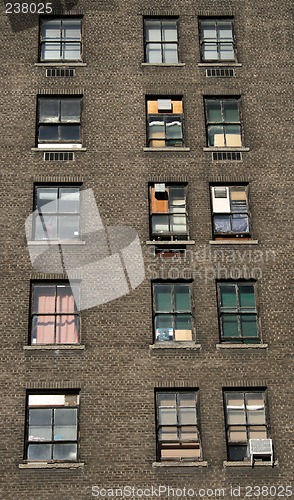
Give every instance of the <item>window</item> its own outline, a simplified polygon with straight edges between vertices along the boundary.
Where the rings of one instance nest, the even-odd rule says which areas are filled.
[[[32,393],[28,394],[27,403],[27,421],[26,434],[25,459],[29,461],[77,461],[78,455],[78,422],[79,396],[77,392],[69,392],[67,393]]]
[[[169,185],[162,183],[161,184],[152,184],[149,189],[150,199],[150,216],[151,238],[158,240],[186,240],[188,237],[187,214],[186,201],[186,185]]]
[[[249,448],[248,450],[249,439],[267,439],[269,436],[269,426],[267,421],[266,402],[265,391],[260,391],[249,390],[247,391],[225,391],[224,397],[226,424],[227,445],[228,451],[228,460],[235,461],[241,461],[249,457]]]
[[[81,40],[82,20],[78,18],[50,19],[46,18],[41,20],[40,33],[40,61],[57,61],[61,62],[76,61],[80,61],[82,49]]]
[[[79,284],[72,286],[66,283],[41,283],[37,282],[32,284],[31,315],[31,336],[30,343],[33,345],[52,344],[56,345],[63,344],[75,344],[79,343],[79,339],[80,321],[76,303],[79,297]]]
[[[219,238],[228,237],[232,238],[237,237],[250,237],[250,221],[248,201],[248,186],[217,186],[211,187],[212,207],[213,233],[215,238]]]
[[[36,214],[35,218],[34,237],[35,240],[64,240],[79,239],[80,235],[80,187],[76,186],[38,186],[35,190],[35,206]]]
[[[202,61],[218,62],[227,61],[235,61],[236,57],[235,50],[235,45],[233,29],[233,20],[224,18],[214,19],[207,18],[200,20],[200,35],[201,57]]]
[[[147,133],[148,147],[152,148],[175,147],[183,147],[183,107],[182,98],[147,98]]]
[[[166,19],[153,19],[145,19],[144,23],[145,33],[144,32],[145,40],[145,62],[157,64],[158,63],[178,63],[178,23],[177,19],[168,18]]]
[[[201,459],[201,449],[199,423],[197,404],[197,391],[183,391],[172,392],[156,392],[157,419],[157,460],[162,461],[197,461]]]
[[[153,283],[153,302],[154,320],[155,340],[159,342],[164,341],[192,341],[192,316],[190,290],[190,284],[181,282],[173,283],[161,283]]]
[[[40,97],[38,101],[38,147],[60,147],[64,146],[68,147],[74,145],[74,147],[81,147],[81,97],[75,97],[55,98]]]
[[[238,283],[227,282],[218,284],[219,304],[221,339],[224,342],[252,344],[260,342],[259,335],[258,321],[255,294],[255,283],[242,282]]]
[[[242,147],[241,124],[239,104],[239,99],[235,98],[205,98],[206,123],[208,147]]]

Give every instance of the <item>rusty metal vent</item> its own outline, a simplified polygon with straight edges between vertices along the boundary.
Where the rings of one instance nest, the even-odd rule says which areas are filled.
[[[49,68],[51,69],[46,69],[46,77],[74,77],[75,75],[75,69],[73,68]]]
[[[210,68],[206,69],[206,77],[235,77],[235,69],[231,68]]]

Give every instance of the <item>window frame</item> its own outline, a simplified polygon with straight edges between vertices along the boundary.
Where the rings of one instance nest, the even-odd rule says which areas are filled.
[[[144,52],[144,63],[154,65],[168,65],[179,64],[180,60],[179,47],[179,17],[175,16],[162,16],[156,17],[150,16],[146,16],[143,18]],[[151,41],[151,42],[147,40],[147,26],[148,21],[160,21],[160,33],[161,31],[160,41]],[[163,28],[162,24],[166,21],[174,21],[177,34],[177,41],[163,41]],[[148,61],[147,53],[147,46],[153,44],[160,44],[161,48],[161,62],[152,62]],[[172,45],[170,44],[177,45],[177,62],[165,62],[165,49],[162,47],[165,45]]]
[[[155,96],[146,96],[146,128],[147,148],[154,149],[154,150],[159,149],[182,148],[185,147],[184,126],[184,100],[183,96],[161,96],[157,95]],[[181,138],[168,138],[167,128],[169,119],[170,117],[174,117],[174,121],[179,121],[181,126]],[[156,120],[156,119],[164,124],[164,137],[155,138],[151,136],[150,125],[150,120]],[[169,110],[158,112],[158,102],[162,99],[168,101],[170,100],[172,107],[174,102],[181,106],[181,113],[173,113],[173,111],[167,111]],[[157,113],[148,113],[148,107],[151,103],[157,101]],[[162,143],[161,145],[157,146],[151,145],[153,140]],[[175,144],[168,145],[168,141],[174,142]]]
[[[184,463],[188,462],[203,461],[203,456],[201,434],[200,407],[200,394],[198,388],[183,388],[179,389],[177,388],[169,389],[159,388],[155,390],[155,421],[156,443],[156,461],[161,462]],[[176,411],[177,425],[167,424],[160,424],[159,409],[165,406],[160,406],[159,401],[159,395],[175,395],[176,402],[176,406],[167,406],[165,407],[175,408]],[[179,410],[181,406],[179,402],[180,397],[185,394],[194,395],[196,400],[194,408],[195,408],[196,424],[181,424],[179,420]],[[161,443],[165,443],[169,443],[165,449],[175,450],[185,449],[183,450],[192,449],[199,450],[199,458],[194,457],[190,459],[181,457],[177,458],[162,458],[162,451],[163,447]],[[159,434],[162,427],[177,427],[177,440],[169,440],[161,441],[159,438]],[[185,446],[185,440],[180,438],[181,428],[191,426],[196,427],[198,438],[187,441]],[[192,406],[182,406],[182,408],[192,408]],[[193,443],[194,443],[199,445],[193,447]]]
[[[265,428],[267,437],[265,439],[271,439],[268,401],[267,392],[267,388],[263,387],[259,388],[253,387],[255,388],[225,388],[223,391],[223,403],[224,409],[225,431],[226,435],[227,457],[229,461],[246,461],[250,459],[249,451],[250,427],[255,427]],[[241,424],[229,424],[228,419],[228,406],[227,402],[228,396],[233,394],[243,396],[245,419],[245,423]],[[248,414],[250,410],[246,402],[246,396],[253,394],[260,394],[262,395],[265,420],[264,424],[249,423]],[[246,440],[234,441],[230,441],[229,436],[229,430],[233,427],[245,427],[246,431]],[[243,448],[243,458],[239,457],[236,458],[232,457],[232,448]]]
[[[77,308],[76,312],[70,313],[56,312],[57,300],[57,287],[71,287],[71,283],[67,281],[63,280],[50,280],[46,281],[42,280],[32,280],[30,286],[30,306],[29,329],[29,334],[28,345],[33,346],[52,346],[57,347],[67,345],[65,346],[80,345],[81,343],[81,317],[80,312]],[[54,316],[54,342],[48,343],[43,343],[33,342],[34,317],[38,318],[38,316],[47,316],[51,317]],[[46,286],[51,287],[55,289],[54,294],[54,308],[55,312],[43,313],[34,312],[34,292],[36,286]],[[57,324],[56,324],[58,316],[74,316],[74,320],[77,331],[77,342],[56,342],[57,331]],[[80,284],[77,280],[75,283],[74,281],[74,286],[79,288],[79,300],[81,293]],[[74,309],[76,308],[75,304]],[[73,292],[72,295],[74,297]]]
[[[80,391],[72,389],[60,390],[48,390],[28,390],[26,394],[25,428],[24,449],[24,455],[23,459],[28,463],[40,462],[45,463],[75,463],[79,462],[80,434]],[[30,409],[46,409],[50,410],[54,416],[54,410],[63,408],[62,409],[68,408],[71,409],[75,408],[77,410],[76,415],[77,415],[76,422],[76,440],[66,440],[54,439],[54,417],[51,421],[51,440],[29,440],[30,420]],[[54,404],[46,405],[37,405],[29,406],[29,396],[39,396],[37,395],[52,396],[77,396],[77,404],[65,406],[65,404],[61,405]],[[54,445],[54,444],[76,444],[76,458],[72,460],[70,459],[53,459]],[[51,459],[32,459],[28,458],[29,454],[29,446],[32,444],[47,444],[51,445]]]
[[[211,212],[212,230],[212,236],[214,240],[231,239],[241,238],[244,239],[252,239],[252,219],[250,203],[249,194],[250,196],[249,188],[249,184],[241,184],[243,183],[235,184],[210,184],[209,189],[210,187]],[[229,216],[230,223],[231,229],[232,227],[233,214],[246,214],[248,219],[248,231],[239,231],[239,232],[231,230],[227,232],[216,232],[215,227],[214,220],[216,216]],[[230,212],[214,212],[214,188],[226,188],[228,195],[230,207]],[[232,210],[231,190],[235,190],[242,189],[245,191],[246,197],[246,212],[238,211],[237,210],[233,211]]]
[[[241,96],[204,96],[205,127],[206,129],[206,143],[208,148],[217,148],[217,150],[230,149],[236,150],[243,149],[245,141],[244,140],[243,122],[242,115],[242,109]],[[229,101],[236,102],[239,116],[239,122],[226,121],[224,114],[224,102],[230,102]],[[218,146],[209,144],[210,141],[209,136],[209,127],[216,126],[223,128],[223,133],[224,145]],[[231,146],[227,144],[227,135],[228,135],[225,128],[229,126],[236,126],[240,127],[240,140],[241,144],[237,146]],[[208,107],[207,105],[208,101],[212,101],[219,102],[220,104],[222,121],[209,121],[208,111]]]
[[[193,280],[170,280],[168,281],[152,281],[152,306],[153,328],[153,344],[159,343],[164,345],[165,342],[176,342],[180,344],[184,342],[195,342],[195,332],[193,311],[194,311],[193,303],[192,286]],[[191,339],[187,340],[179,340],[175,339],[175,320],[177,315],[189,316],[191,324]],[[158,340],[156,333],[156,319],[158,315],[171,316],[172,320],[172,328],[168,328],[172,331],[173,338],[171,339]],[[157,286],[171,286],[171,300],[172,302],[171,307],[171,311],[157,311],[156,306],[156,301],[157,295],[156,290]],[[177,286],[183,286],[188,287],[189,291],[190,306],[190,310],[177,312],[175,309],[175,293],[174,288]]]
[[[71,147],[76,148],[82,148],[83,138],[82,120],[83,102],[83,95],[51,95],[44,94],[38,95],[37,99],[36,142],[36,146],[39,148],[52,148],[56,147],[60,148],[63,146],[67,148]],[[70,100],[79,101],[80,109],[78,121],[61,121],[61,105],[62,101],[68,101]],[[41,101],[58,101],[58,108],[59,120],[55,122],[40,121],[41,106],[40,105]],[[79,139],[70,139],[66,140],[60,138],[60,126],[75,127],[79,126]],[[58,127],[58,139],[40,139],[40,126],[54,127]]]
[[[189,240],[189,228],[188,205],[188,183],[160,183],[165,185],[165,193],[167,193],[167,200],[168,210],[164,212],[152,212],[152,206],[153,196],[156,198],[154,190],[156,182],[153,182],[148,184],[149,206],[149,221],[150,239],[154,241],[184,241]],[[174,232],[170,230],[164,233],[159,233],[153,232],[153,219],[157,216],[167,216],[169,229],[171,229],[173,216],[181,216],[185,215],[186,233],[180,233]],[[171,211],[170,198],[170,189],[184,189],[185,207],[185,211],[179,212]]]
[[[200,55],[201,62],[210,64],[215,63],[216,65],[222,63],[237,63],[237,52],[235,30],[235,21],[234,17],[227,16],[221,17],[199,17],[198,28],[199,35]],[[222,42],[219,35],[219,29],[218,24],[225,21],[231,22],[232,42]],[[203,30],[202,23],[211,21],[215,23],[216,39],[205,39],[203,35]],[[232,43],[232,46],[234,55],[234,59],[222,59],[220,47],[221,43]],[[204,55],[204,48],[207,43],[216,44],[218,57],[217,59],[206,59]]]
[[[252,280],[251,281],[235,280],[222,280],[217,282],[217,292],[218,314],[220,341],[223,344],[239,344],[254,345],[262,343],[260,322],[259,313],[259,309],[257,287],[257,282]],[[251,310],[247,311],[241,310],[239,295],[239,287],[253,287],[255,303],[255,311]],[[226,310],[222,310],[221,299],[221,291],[222,287],[235,287],[236,305],[236,309],[230,311]],[[241,318],[246,315],[255,316],[257,332],[257,336],[248,337],[242,335]],[[225,315],[237,316],[238,328],[238,336],[229,337],[224,335],[223,322],[223,316]]]
[[[72,242],[81,241],[82,236],[81,233],[81,218],[82,214],[81,209],[81,199],[79,195],[79,212],[58,212],[59,204],[58,202],[57,212],[44,212],[44,216],[50,215],[57,218],[57,228],[56,232],[59,237],[59,230],[60,226],[58,223],[60,216],[75,216],[79,218],[79,223],[78,230],[79,234],[77,238],[72,238],[66,239],[57,237],[57,238],[36,239],[36,215],[42,220],[42,212],[38,212],[38,197],[37,193],[38,189],[58,189],[57,197],[56,200],[59,200],[59,189],[65,189],[78,188],[80,195],[82,186],[80,183],[63,184],[65,183],[55,183],[53,184],[46,183],[42,184],[34,184],[34,206],[33,210],[34,214],[37,211],[33,219],[32,236],[32,241],[74,241]]]
[[[78,16],[73,15],[69,16],[48,16],[40,17],[39,26],[39,47],[38,58],[39,62],[44,64],[48,63],[57,64],[71,65],[75,63],[81,63],[83,60],[83,27],[84,23],[83,16]],[[63,21],[78,20],[81,22],[80,31],[80,40],[75,40],[70,43],[79,43],[80,47],[80,57],[77,59],[66,59],[62,58],[56,59],[42,59],[42,50],[43,44],[47,44],[46,43],[42,36],[42,31],[43,23],[50,20],[61,21],[60,32],[60,38],[51,43],[59,44],[61,54],[61,49],[64,44],[65,46],[67,42],[63,40],[62,33],[63,29],[62,25]]]

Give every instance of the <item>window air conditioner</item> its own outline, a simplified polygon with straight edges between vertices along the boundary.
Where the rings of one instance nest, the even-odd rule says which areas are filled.
[[[260,456],[265,455],[270,457],[272,467],[274,465],[273,454],[273,450],[272,439],[250,439],[249,442],[249,452],[251,459],[251,464],[253,468],[254,460],[254,456],[256,455]]]

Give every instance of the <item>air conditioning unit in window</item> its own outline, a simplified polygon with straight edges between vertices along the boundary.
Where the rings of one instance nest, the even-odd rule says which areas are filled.
[[[249,452],[251,460],[251,464],[253,468],[254,460],[254,456],[269,456],[270,458],[271,463],[272,467],[274,465],[273,454],[273,448],[272,439],[250,439],[249,442]]]

